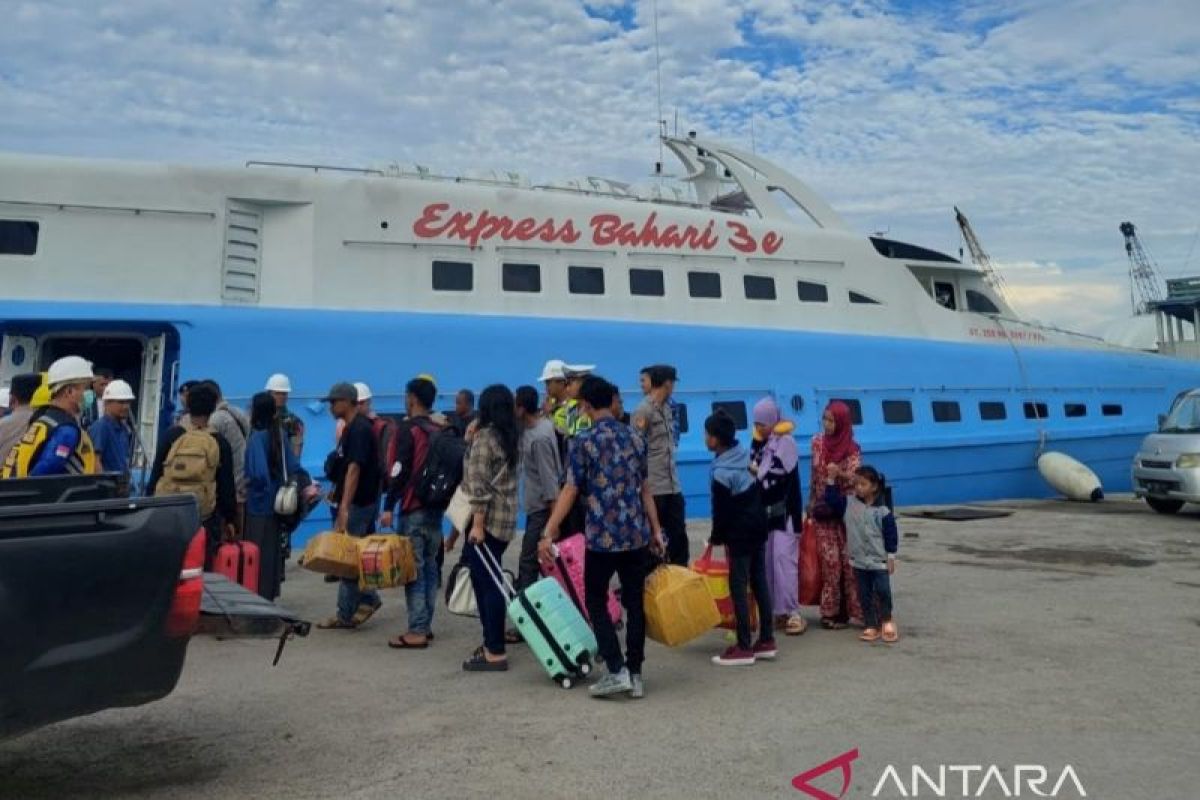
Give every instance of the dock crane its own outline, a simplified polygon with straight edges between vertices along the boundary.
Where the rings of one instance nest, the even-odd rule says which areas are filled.
[[[990,258],[980,243],[966,216],[955,206],[954,208],[956,219],[973,261],[981,270],[988,285],[1007,303],[1011,304],[1007,295],[1005,282],[1001,274],[994,267]]]
[[[1131,304],[1135,315],[1147,314],[1149,304],[1164,299],[1161,287],[1161,280],[1154,264],[1146,252],[1136,234],[1136,228],[1133,223],[1127,221],[1120,223],[1119,230],[1124,235],[1125,248],[1129,261]],[[1140,294],[1140,300],[1135,296]]]

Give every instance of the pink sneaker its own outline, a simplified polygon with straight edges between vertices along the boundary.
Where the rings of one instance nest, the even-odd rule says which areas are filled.
[[[755,651],[742,649],[736,646],[728,647],[721,655],[712,656],[712,663],[719,666],[749,666],[755,664]]]
[[[753,653],[756,659],[773,660],[777,657],[777,647],[774,639],[768,640],[761,640],[754,645],[753,649]]]

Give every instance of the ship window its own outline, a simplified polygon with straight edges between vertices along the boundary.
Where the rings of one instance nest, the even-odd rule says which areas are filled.
[[[715,272],[688,271],[689,295],[694,298],[721,298],[721,291],[720,274]]]
[[[1007,416],[1005,404],[1003,402],[989,401],[983,401],[979,403],[979,412],[981,420],[990,421],[1005,420]]]
[[[950,310],[957,310],[957,305],[954,284],[949,282],[934,282],[934,298],[938,305]]]
[[[932,410],[934,421],[939,423],[948,422],[961,422],[961,411],[959,403],[954,401],[932,401]]]
[[[1026,419],[1044,419],[1048,418],[1048,404],[1041,402],[1024,402],[1023,407],[1024,415]]]
[[[596,295],[603,295],[605,291],[604,270],[599,267],[570,266],[568,276],[569,292],[573,294]]]
[[[828,292],[827,288],[824,284],[816,283],[801,280],[797,282],[798,297],[801,302],[828,302]]]
[[[632,268],[629,270],[630,294],[637,296],[653,296],[660,297],[665,295],[663,270],[654,269]]]
[[[965,292],[967,302],[968,310],[972,312],[993,314],[1000,313],[1000,310],[989,297],[981,292],[967,288]]]
[[[881,304],[876,300],[863,294],[851,290],[848,292],[849,302],[857,304]]]
[[[525,263],[516,263],[508,262],[502,264],[502,287],[504,291],[513,292],[525,292],[536,293],[541,291],[540,268],[539,264]]]
[[[676,421],[677,421],[680,434],[687,433],[689,429],[688,408],[686,404],[679,403],[673,406]]]
[[[1064,413],[1067,418],[1075,418],[1087,416],[1087,409],[1086,404],[1080,403],[1066,403],[1064,406]]]
[[[724,411],[729,416],[733,419],[738,430],[745,430],[748,426],[747,412],[745,402],[741,401],[716,401],[712,403],[712,411],[714,414],[720,411]]]
[[[750,275],[744,275],[744,285],[745,295],[747,299],[758,300],[776,300],[776,290],[774,278],[769,277]]]
[[[913,415],[912,406],[909,401],[897,400],[883,400],[882,406],[884,421],[890,424],[909,424],[913,422]]]
[[[1102,404],[1102,414],[1105,416],[1121,416],[1123,413],[1123,407],[1119,404]]]
[[[38,242],[40,225],[37,221],[0,219],[0,255],[23,255],[30,256],[36,253]]]
[[[473,287],[473,264],[468,262],[444,261],[435,260],[432,264],[432,288],[436,291],[471,291]]]
[[[832,400],[844,403],[849,409],[851,413],[851,422],[855,425],[861,425],[863,422],[862,410],[860,401],[856,399],[838,398],[833,398]]]

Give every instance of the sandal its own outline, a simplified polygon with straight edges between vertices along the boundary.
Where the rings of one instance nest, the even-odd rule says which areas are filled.
[[[846,627],[846,623],[832,618],[822,618],[820,623],[822,628],[828,630],[841,630]]]
[[[799,636],[806,632],[807,628],[807,624],[803,617],[798,613],[794,613],[786,618],[784,629],[785,634],[791,636]]]
[[[462,670],[467,671],[493,672],[508,671],[508,666],[507,659],[496,661],[492,661],[487,659],[482,647],[476,650],[469,658],[462,663]]]
[[[521,633],[515,629],[510,629],[505,632],[505,642],[508,644],[519,644],[525,641]]]
[[[899,640],[898,630],[894,621],[890,620],[884,622],[882,628],[882,640],[886,643],[893,643]]]
[[[867,642],[874,642],[880,639],[880,633],[878,629],[869,627],[864,629],[858,638],[862,641]]]
[[[317,629],[353,629],[358,626],[352,621],[346,621],[335,616],[317,624]]]
[[[413,642],[405,638],[408,634],[403,634],[389,639],[387,643],[390,648],[397,649],[426,649],[430,646],[428,636],[424,642]]]
[[[378,601],[375,605],[363,604],[359,605],[352,619],[355,625],[361,625],[368,621],[372,615],[382,607],[382,601]]]

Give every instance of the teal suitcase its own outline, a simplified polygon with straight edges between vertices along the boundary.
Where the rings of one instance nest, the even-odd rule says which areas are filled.
[[[507,614],[549,676],[564,688],[570,688],[577,676],[585,676],[590,673],[598,648],[594,632],[575,604],[568,598],[558,580],[548,577],[541,579],[516,595],[508,604]]]
[[[575,604],[568,598],[559,582],[546,576],[524,590],[517,593],[488,547],[478,547],[482,562],[507,601],[507,615],[524,639],[533,654],[550,678],[566,689],[571,688],[577,679],[589,675],[599,648],[592,629]]]

